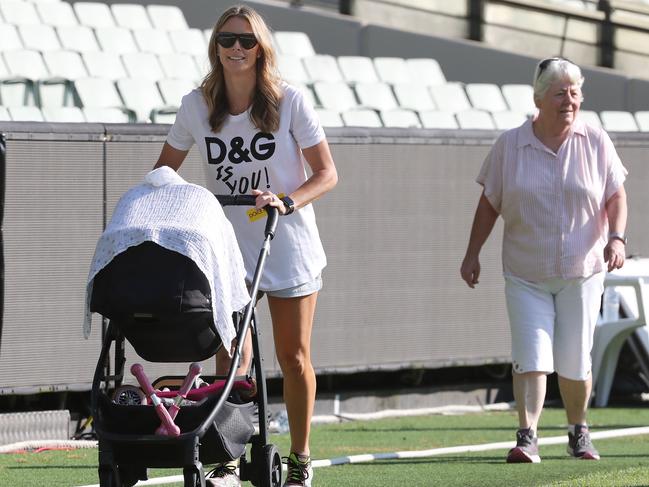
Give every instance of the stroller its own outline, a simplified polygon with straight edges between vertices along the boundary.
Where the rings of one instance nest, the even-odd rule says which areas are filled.
[[[99,478],[101,487],[129,487],[147,478],[147,468],[182,468],[185,487],[206,487],[206,476],[203,465],[239,460],[239,476],[256,486],[277,487],[281,484],[282,466],[278,448],[269,442],[266,390],[255,317],[255,307],[260,279],[276,228],[278,213],[275,208],[267,207],[267,218],[262,246],[250,290],[251,301],[242,309],[232,314],[237,341],[228,374],[218,387],[191,389],[201,365],[192,363],[187,377],[164,377],[150,384],[140,364],[130,368],[138,379],[144,392],[133,386],[124,386],[125,339],[131,344],[139,356],[151,362],[195,362],[213,357],[222,343],[214,323],[209,283],[205,275],[190,258],[150,241],[132,246],[115,257],[94,277],[90,299],[90,310],[102,314],[104,329],[103,342],[92,384],[92,412],[99,445]],[[252,399],[237,402],[236,372],[248,328],[252,330],[253,358],[252,363],[257,392]],[[221,205],[255,206],[255,196],[216,196]],[[181,384],[173,393],[159,391],[161,384]],[[114,372],[110,372],[110,349],[114,345]],[[110,392],[121,387],[124,393],[115,398]],[[258,431],[253,424],[255,409],[258,417]],[[160,399],[165,395],[176,395],[175,399]],[[249,459],[245,448],[248,442],[251,446]],[[128,400],[135,391],[136,400]]]

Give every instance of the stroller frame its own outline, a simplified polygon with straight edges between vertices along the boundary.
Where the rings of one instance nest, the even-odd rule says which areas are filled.
[[[240,458],[240,478],[260,487],[280,487],[282,467],[280,455],[275,445],[268,443],[269,434],[265,377],[259,343],[259,333],[255,318],[255,309],[261,276],[270,247],[270,242],[274,236],[278,218],[278,209],[266,206],[267,218],[263,241],[250,290],[251,299],[238,323],[237,342],[222,393],[200,425],[190,431],[183,431],[176,437],[152,434],[125,434],[112,431],[103,423],[99,408],[101,399],[106,402],[111,383],[114,388],[120,387],[124,378],[125,352],[125,336],[116,324],[104,317],[102,347],[94,375],[91,396],[91,406],[99,447],[99,459],[98,472],[101,487],[131,487],[139,480],[147,480],[147,467],[177,467],[183,469],[184,487],[206,487],[205,473],[200,457],[202,440],[208,430],[215,422],[233,388],[236,372],[239,365],[246,334],[251,329],[253,353],[252,363],[254,367],[257,390],[256,398],[259,422],[259,432],[251,437],[250,462],[246,457],[246,451]],[[216,195],[221,205],[255,206],[255,197],[248,195]],[[114,373],[110,373],[110,351],[114,342]],[[128,464],[120,463],[123,458],[129,458]],[[134,460],[142,456],[147,457],[140,461]]]

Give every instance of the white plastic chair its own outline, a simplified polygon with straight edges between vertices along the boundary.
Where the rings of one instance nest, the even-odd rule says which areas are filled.
[[[127,53],[122,55],[122,60],[123,62],[129,77],[147,79],[153,81],[157,81],[166,77],[156,55],[152,53],[147,53],[135,52],[133,53]]]
[[[12,104],[23,105],[39,105],[39,93],[38,84],[40,80],[44,80],[50,77],[46,66],[40,53],[36,51],[23,49],[8,51],[3,54],[9,78],[2,82],[6,85],[3,91],[3,98],[7,98],[10,90],[14,92],[11,94]],[[22,102],[16,103],[18,97],[22,96]],[[63,86],[59,88],[63,91]]]
[[[338,65],[345,81],[349,83],[375,83],[380,81],[371,58],[364,56],[337,56]]]
[[[11,121],[11,117],[6,107],[4,106],[0,106],[0,121]]]
[[[102,50],[106,52],[112,52],[118,54],[125,54],[127,53],[140,52],[137,45],[130,30],[122,27],[111,26],[109,27],[98,27],[94,28],[95,34]]]
[[[159,54],[158,59],[165,78],[171,78],[196,80],[201,77],[202,73],[200,72],[193,56],[181,53],[170,53],[166,54]]]
[[[179,107],[183,97],[196,87],[194,83],[187,79],[160,79],[157,83],[165,106],[174,107]]]
[[[119,108],[107,108],[85,107],[81,109],[87,122],[90,123],[130,123],[132,120],[127,112]]]
[[[444,84],[447,82],[445,75],[438,61],[432,58],[410,58],[406,60],[407,68],[410,74],[410,77],[413,83],[429,86]]]
[[[185,29],[183,30],[169,31],[169,36],[175,51],[181,53],[186,53],[194,55],[204,55],[207,51],[207,44],[201,30],[197,29]]]
[[[344,123],[340,115],[340,113],[334,110],[322,108],[316,108],[315,110],[320,120],[320,124],[324,127],[344,127]]]
[[[175,52],[168,35],[166,31],[154,29],[136,29],[132,30],[133,37],[140,52],[149,52],[157,54],[170,54]]]
[[[66,106],[64,107],[44,107],[41,109],[44,121],[49,122],[76,123],[82,123],[86,122],[85,116],[79,107],[71,106]]]
[[[634,132],[638,131],[638,127],[632,113],[624,111],[605,110],[600,112],[600,116],[604,129],[608,131],[627,132]]]
[[[522,112],[529,115],[536,113],[537,109],[534,103],[534,93],[532,85],[522,84],[505,84],[501,86],[501,91],[505,99],[510,110],[515,111]]]
[[[472,109],[471,105],[467,97],[462,83],[452,82],[444,84],[430,87],[430,91],[436,106],[442,111],[453,112],[459,112]]]
[[[518,127],[522,125],[527,119],[527,115],[523,113],[519,112],[511,111],[503,111],[499,112],[495,112],[491,113],[495,124],[496,129],[502,130],[506,130]]]
[[[422,125],[415,111],[406,109],[395,109],[391,110],[384,110],[380,111],[380,116],[385,127],[414,128],[421,128]]]
[[[416,80],[412,80],[411,73],[405,60],[405,59],[397,57],[374,57],[374,65],[380,80],[389,84],[406,83],[416,83]]]
[[[87,70],[79,53],[73,51],[60,50],[56,51],[49,51],[42,54],[45,64],[51,77],[72,80],[88,76]]]
[[[72,5],[66,2],[40,2],[35,5],[39,16],[41,19],[43,24],[50,25],[54,27],[69,27],[79,25],[78,20],[73,10]]]
[[[105,78],[113,81],[127,76],[127,74],[120,55],[112,52],[107,52],[100,51],[96,52],[88,52],[80,54],[87,68],[89,77],[101,78]]]
[[[34,5],[32,3],[19,0],[2,0],[0,3],[0,18],[4,19],[6,23],[17,25],[39,25],[42,23]]]
[[[348,84],[342,81],[335,82],[316,82],[313,86],[316,96],[322,107],[339,112],[342,112],[359,107],[353,91]]]
[[[493,120],[491,116],[488,112],[481,110],[465,110],[467,111],[456,112],[456,118],[461,129],[493,130],[496,128]]]
[[[290,83],[308,83],[312,81],[303,64],[301,58],[291,55],[278,54],[277,57],[278,68],[282,79]]]
[[[507,111],[509,109],[506,103],[499,86],[491,83],[469,83],[465,85],[465,90],[473,108],[480,110],[495,112]]]
[[[643,132],[649,132],[649,111],[636,111],[634,115],[638,126],[639,130]]]
[[[82,107],[107,108],[123,108],[123,102],[119,94],[113,81],[105,78],[97,78],[89,77],[79,79],[74,82],[76,92]]]
[[[23,41],[24,48],[43,52],[55,50],[60,50],[61,46],[57,35],[53,27],[48,25],[40,24],[38,25],[24,25],[18,26],[18,31]]]
[[[338,66],[336,58],[330,55],[315,55],[302,58],[305,69],[309,77],[313,82],[320,81],[325,81],[332,82],[343,81],[343,77]]]
[[[13,121],[31,121],[40,122],[44,121],[44,119],[41,111],[38,107],[34,106],[11,106],[6,108],[7,109]]]
[[[421,84],[410,84],[398,83],[393,86],[394,93],[398,103],[401,108],[420,111],[436,110],[436,106],[427,87]]]
[[[138,29],[152,29],[153,27],[149,19],[149,17],[144,6],[137,4],[114,4],[109,7],[115,20],[116,25],[133,30]]]
[[[11,24],[7,24],[0,22],[0,46],[2,51],[7,51],[17,49],[23,49],[24,47],[23,43],[18,33],[17,27]]]
[[[275,43],[281,54],[297,56],[301,58],[315,56],[316,52],[309,37],[305,32],[293,31],[276,31],[274,34]]]
[[[373,83],[357,83],[354,88],[361,106],[377,110],[392,110],[398,108],[398,104],[390,87],[388,84],[380,82],[375,82]]]
[[[136,78],[124,78],[116,81],[117,87],[125,106],[134,111],[138,122],[146,122],[151,120],[155,117],[151,113],[160,110],[168,109],[163,99],[155,82],[146,79]]]
[[[153,111],[151,115],[151,122],[158,124],[173,124],[175,121],[177,110],[173,109],[163,109],[158,111]]]
[[[101,50],[94,33],[90,27],[79,25],[75,26],[67,26],[57,27],[56,30],[60,40],[63,49],[76,51],[82,53],[93,52],[97,52]]]
[[[383,124],[378,114],[375,110],[360,108],[342,112],[341,115],[345,126],[354,127],[367,127],[376,128],[383,127]]]
[[[595,127],[602,127],[602,123],[598,114],[596,111],[588,110],[583,110],[581,108],[578,114],[578,118],[591,125]]]
[[[458,129],[459,127],[455,116],[452,112],[448,112],[435,110],[429,110],[427,111],[420,111],[419,116],[422,122],[422,126],[425,128],[436,129]]]
[[[189,27],[182,11],[180,8],[174,5],[147,5],[146,7],[149,17],[154,28],[168,31],[189,29]]]
[[[107,4],[98,2],[75,2],[73,5],[73,9],[76,14],[80,24],[93,28],[100,28],[115,27],[116,23],[110,9]]]

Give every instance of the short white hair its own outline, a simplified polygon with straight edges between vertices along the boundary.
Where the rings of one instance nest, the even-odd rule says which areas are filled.
[[[577,85],[581,90],[584,80],[580,67],[565,58],[558,57],[544,59],[538,63],[535,69],[533,87],[535,100],[539,100],[544,97],[546,92],[553,83],[559,80],[568,79],[573,85]]]

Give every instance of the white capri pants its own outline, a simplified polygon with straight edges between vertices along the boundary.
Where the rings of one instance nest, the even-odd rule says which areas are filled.
[[[551,373],[555,371],[563,378],[582,381],[588,379],[591,371],[591,353],[595,328],[600,310],[605,273],[601,272],[585,278],[565,279],[556,278],[537,283],[530,282],[513,276],[505,276],[505,292],[511,332],[512,346],[512,364],[514,373],[539,372]]]

